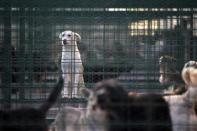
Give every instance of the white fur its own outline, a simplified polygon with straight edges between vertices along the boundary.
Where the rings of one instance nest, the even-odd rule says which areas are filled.
[[[60,33],[59,37],[61,41],[62,47],[62,51],[61,66],[63,75],[64,83],[64,88],[62,92],[62,97],[79,97],[80,93],[80,87],[84,87],[83,71],[83,67],[81,57],[79,50],[77,46],[77,39],[79,40],[81,39],[80,35],[71,31],[65,31],[61,33]],[[66,40],[66,44],[65,42]]]

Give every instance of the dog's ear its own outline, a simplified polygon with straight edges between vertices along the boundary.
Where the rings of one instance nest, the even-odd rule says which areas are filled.
[[[74,37],[75,37],[77,41],[81,41],[81,37],[78,33],[74,33]]]
[[[59,34],[59,39],[63,38],[62,37],[62,33]]]
[[[195,61],[191,61],[187,62],[184,66],[184,67],[182,71],[182,77],[186,84],[188,85],[197,86],[197,62]]]
[[[182,70],[182,71],[181,75],[182,73],[182,77],[184,81],[187,85],[191,85],[192,84],[191,79],[191,74],[189,73],[193,73],[190,71],[193,70],[194,66],[195,68],[196,62],[194,61],[190,61],[186,63],[185,64]]]
[[[190,77],[191,85],[197,87],[197,68],[193,67],[192,67],[189,72],[190,72]]]
[[[82,88],[81,91],[81,92],[85,98],[88,98],[90,96],[91,90],[86,88]]]
[[[184,67],[182,71],[182,77],[184,81],[187,85],[190,85],[191,79],[190,81],[190,77],[189,68],[185,67]]]

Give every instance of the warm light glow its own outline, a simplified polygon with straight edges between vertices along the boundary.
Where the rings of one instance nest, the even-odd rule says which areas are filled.
[[[131,32],[130,34],[133,36],[138,35],[154,35],[154,31],[158,29],[158,25],[159,21],[158,20],[154,20],[148,21],[149,20],[145,20],[136,22],[130,24],[128,28],[132,31]]]

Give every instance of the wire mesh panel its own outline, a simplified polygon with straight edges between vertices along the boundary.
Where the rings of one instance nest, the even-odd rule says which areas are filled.
[[[82,40],[78,45],[79,50],[81,55],[84,68],[84,77],[86,86],[91,88],[95,82],[108,78],[117,78],[123,81],[128,89],[141,88],[143,89],[147,87],[154,88],[158,88],[158,60],[161,55],[170,55],[179,60],[178,68],[182,68],[184,62],[191,58],[195,58],[195,47],[196,23],[195,8],[83,8],[41,7],[7,7],[7,8],[1,7],[2,16],[1,23],[1,43],[2,53],[6,56],[2,58],[2,65],[7,61],[6,67],[8,71],[6,75],[10,76],[6,85],[11,84],[10,93],[19,90],[23,90],[25,80],[30,85],[24,88],[26,89],[37,83],[45,83],[51,81],[55,78],[61,55],[61,46],[58,34],[65,30],[71,30],[81,35]]]
[[[20,2],[12,1],[0,1],[0,88],[1,105],[5,104],[8,107],[17,107],[25,104],[29,105],[33,104],[38,105],[46,99],[52,87],[57,80],[60,73],[63,46],[59,34],[66,30],[72,31],[80,35],[81,39],[77,44],[81,58],[83,69],[82,73],[84,80],[85,88],[93,88],[96,82],[106,79],[115,78],[119,80],[126,90],[140,92],[151,92],[162,93],[164,88],[159,82],[159,58],[164,55],[172,56],[176,59],[176,67],[179,74],[185,62],[192,59],[196,60],[197,49],[196,45],[197,41],[197,10],[195,2],[174,2],[173,4],[169,1],[163,2],[150,1],[140,4],[134,0],[130,2],[126,1],[119,2],[115,1],[107,2],[103,1],[99,2],[95,1],[67,1],[59,0],[55,3],[51,1],[29,2],[21,0]],[[84,102],[81,93],[79,98],[71,98],[59,100],[59,103],[76,103]],[[74,85],[69,88],[75,88]]]

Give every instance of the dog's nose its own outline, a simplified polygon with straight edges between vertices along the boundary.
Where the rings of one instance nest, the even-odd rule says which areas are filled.
[[[65,45],[67,44],[67,40],[64,39],[63,42],[64,46]]]

